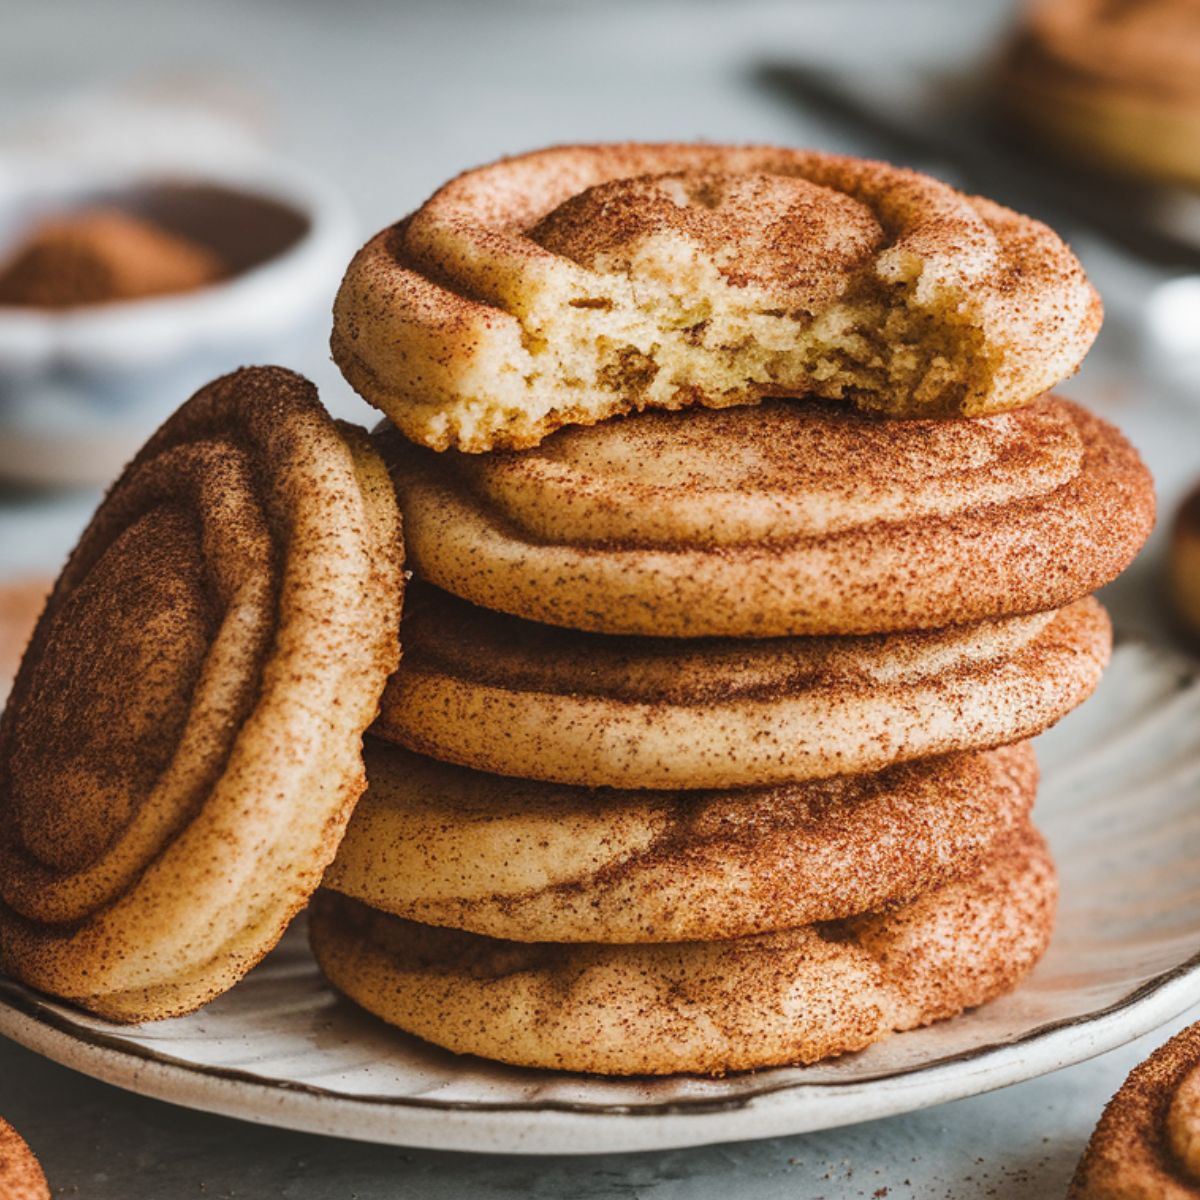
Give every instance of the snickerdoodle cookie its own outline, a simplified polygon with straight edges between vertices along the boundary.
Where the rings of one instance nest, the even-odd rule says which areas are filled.
[[[387,687],[373,732],[431,757],[503,775],[589,786],[666,789],[742,787],[867,772],[921,757],[1016,742],[1040,732],[1082,702],[1097,684],[1110,654],[1111,626],[1101,606],[1091,597],[1060,610],[922,633],[839,638],[715,639],[691,641],[598,635],[558,629],[479,609],[425,586],[410,587],[403,625],[404,660]]]
[[[318,883],[365,782],[360,741],[397,659],[402,578],[399,515],[385,468],[361,431],[332,422],[310,383],[281,368],[238,371],[203,388],[157,432],[110,491],[62,572],[25,655],[0,726],[0,967],[24,982],[114,1019],[131,1021],[185,1013],[230,987],[269,949]]]
[[[370,906],[420,922],[521,941],[661,942],[725,939],[844,917],[912,900],[922,893],[968,874],[1029,815],[1036,789],[1036,762],[1029,742],[994,751],[949,755],[868,775],[723,791],[665,792],[594,790],[501,777],[447,765],[371,739],[366,754],[368,786],[323,883]]]
[[[891,1033],[945,1019],[1011,990],[1042,956],[1052,931],[1057,889],[1053,866],[1039,834],[1026,825],[975,874],[888,912],[726,941],[625,945],[520,943],[418,924],[381,913],[328,890],[319,893],[309,920],[315,956],[332,984],[375,1015],[442,1047],[524,1066],[613,1074],[720,1073],[782,1064],[805,1063],[865,1047]]]
[[[1020,126],[1067,159],[1132,177],[1196,187],[1200,183],[1200,6],[1193,0],[1139,0],[1117,4],[1107,0],[1043,0],[1030,6],[1024,27],[996,79],[997,102]]]
[[[1105,1109],[1080,1163],[1069,1192],[1070,1200],[1196,1200],[1200,1195],[1200,1024],[1184,1029],[1135,1069]]]
[[[43,1171],[34,1153],[13,1127],[0,1118],[0,1200],[50,1200],[51,1194]]]
[[[1026,404],[1075,371],[1100,327],[1100,304],[1079,263],[1057,235],[1039,222],[915,172],[872,161],[769,146],[626,144],[563,146],[510,158],[466,172],[442,187],[411,216],[372,239],[352,261],[336,301],[332,349],[348,381],[417,443],[469,451],[530,447],[564,424],[591,424],[633,409],[740,405],[768,395],[818,395],[894,416],[980,415]]]
[[[401,497],[412,564],[426,579],[475,603],[545,623],[595,631],[684,637],[855,634],[940,626],[1062,606],[1109,582],[1127,566],[1151,531],[1155,508],[1152,481],[1136,452],[1115,428],[1067,401],[1048,397],[1020,411],[974,420],[884,421],[813,402],[769,401],[757,407],[637,415],[557,433],[536,450],[486,455],[434,454],[387,430],[377,436]]]

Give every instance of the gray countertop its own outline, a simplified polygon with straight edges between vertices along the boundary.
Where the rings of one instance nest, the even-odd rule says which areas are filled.
[[[754,82],[755,64],[794,55],[851,71],[920,70],[977,54],[1008,18],[1007,5],[816,0],[809,3],[419,3],[276,4],[265,0],[214,0],[191,7],[169,0],[67,0],[10,14],[0,46],[0,134],[64,93],[187,71],[212,89],[226,88],[285,153],[341,182],[357,209],[364,234],[399,215],[451,173],[504,152],[553,141],[663,137],[782,141],[858,150],[851,137],[779,102]],[[119,1200],[190,1196],[373,1197],[735,1197],[742,1198],[1050,1197],[1060,1195],[1099,1111],[1131,1066],[1184,1020],[1146,1039],[1056,1075],[923,1112],[822,1134],[673,1152],[574,1159],[521,1159],[397,1150],[275,1130],[180,1109],[118,1091],[0,1041],[0,1108],[40,1153],[57,1195]],[[1109,302],[1110,320],[1086,368],[1068,390],[1122,424],[1154,469],[1166,509],[1200,468],[1200,408],[1159,378],[1138,347],[1140,305],[1161,277],[1084,238],[1078,248]],[[0,492],[0,578],[54,572],[96,500],[92,493],[44,496]],[[1136,567],[1107,597],[1120,623],[1154,627],[1158,622],[1160,532]],[[365,420],[368,414],[331,369],[322,344],[290,364],[314,376],[333,409]]]

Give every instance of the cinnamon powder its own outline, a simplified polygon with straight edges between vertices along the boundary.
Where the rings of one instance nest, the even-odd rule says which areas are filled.
[[[184,292],[204,286],[228,274],[226,265],[206,247],[118,209],[94,208],[43,221],[34,228],[0,270],[0,305],[61,309]]]

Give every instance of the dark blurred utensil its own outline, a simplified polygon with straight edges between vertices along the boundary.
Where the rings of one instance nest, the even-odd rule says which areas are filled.
[[[1047,155],[1001,128],[988,111],[978,91],[960,81],[925,78],[918,96],[901,87],[891,101],[881,98],[879,83],[806,66],[768,62],[755,69],[756,81],[770,92],[863,137],[888,159],[935,170],[944,163],[959,185],[1031,214],[1064,231],[1081,226],[1102,234],[1144,260],[1180,269],[1200,270],[1200,197],[1181,189],[1144,186],[1099,175]]]

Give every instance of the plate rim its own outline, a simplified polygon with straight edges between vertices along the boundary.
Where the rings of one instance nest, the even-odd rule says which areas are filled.
[[[156,1050],[124,1043],[114,1034],[77,1025],[22,986],[0,977],[0,1034],[72,1070],[141,1095],[219,1115],[299,1131],[414,1148],[520,1154],[581,1154],[680,1148],[809,1132],[898,1115],[1022,1082],[1092,1058],[1143,1036],[1200,1002],[1200,956],[1200,951],[1093,1013],[1046,1023],[1010,1041],[994,1042],[888,1075],[806,1083],[793,1080],[728,1097],[687,1099],[640,1106],[553,1101],[450,1101],[418,1096],[353,1095],[328,1088],[265,1077],[241,1069],[199,1065]]]

